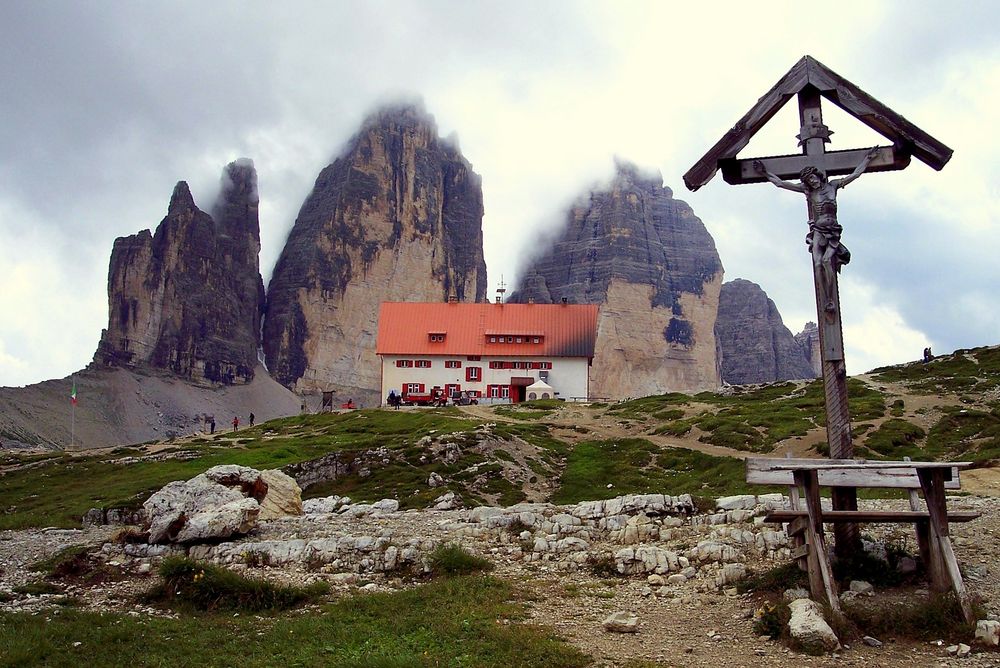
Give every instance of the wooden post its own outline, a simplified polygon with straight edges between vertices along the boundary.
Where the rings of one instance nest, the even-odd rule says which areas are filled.
[[[813,269],[825,397],[827,438],[830,458],[848,459],[853,457],[853,444],[851,435],[847,388],[847,378],[844,354],[837,273],[830,267],[824,268],[814,260]],[[801,127],[799,137],[805,153],[818,165],[822,165],[825,151],[825,143],[829,141],[829,129],[823,124],[820,93],[814,87],[806,87],[798,96]],[[835,549],[838,556],[845,557],[861,549],[860,536],[856,524],[838,524],[834,526]],[[837,488],[831,490],[834,510],[857,510],[857,496],[855,488]],[[817,217],[810,204],[808,211],[810,221]],[[829,276],[823,277],[823,271],[830,272]]]

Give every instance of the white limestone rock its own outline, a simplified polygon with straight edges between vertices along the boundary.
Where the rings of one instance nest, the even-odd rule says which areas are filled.
[[[975,643],[989,647],[995,647],[1000,645],[1000,621],[992,620],[978,620],[975,635]]]
[[[839,649],[841,644],[832,629],[823,617],[821,607],[815,602],[809,599],[796,599],[789,604],[791,615],[788,625],[790,635],[803,650],[810,653],[822,653]]]
[[[606,631],[616,633],[638,633],[638,616],[624,611],[620,611],[611,614],[603,622],[603,627]]]
[[[267,485],[267,491],[264,497],[260,502],[260,509],[259,520],[268,520],[283,517],[303,515],[303,508],[301,496],[301,489],[294,479],[281,471],[275,469],[260,472],[260,479]]]
[[[227,538],[237,534],[247,534],[254,525],[260,512],[260,507],[256,500],[251,498],[242,498],[215,508],[209,508],[191,515],[177,534],[173,541],[182,543],[221,538]]]
[[[736,495],[734,496],[722,497],[716,500],[716,508],[722,511],[726,511],[746,509],[753,509],[757,504],[757,498],[753,495]]]

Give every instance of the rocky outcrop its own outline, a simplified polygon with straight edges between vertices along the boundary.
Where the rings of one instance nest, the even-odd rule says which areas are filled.
[[[244,159],[228,164],[223,173],[221,192],[210,216],[196,206],[186,182],[176,184],[166,215],[152,235],[148,230],[115,241],[111,257],[108,283],[109,319],[95,356],[95,363],[116,366],[164,369],[186,380],[226,384],[247,383],[253,378],[264,294],[258,263],[260,244],[256,174],[252,161]]]
[[[713,239],[687,203],[673,198],[672,191],[662,185],[662,177],[641,175],[634,165],[618,163],[616,175],[608,188],[593,191],[570,209],[565,228],[552,245],[528,266],[510,301],[552,303],[562,301],[600,304],[598,335],[591,378],[591,396],[614,398],[649,395],[672,391],[701,391],[719,386],[714,329],[723,269]]]
[[[721,356],[720,364],[722,380],[733,385],[763,383],[795,379],[812,378],[816,376],[802,348],[784,325],[776,306],[759,285],[743,279],[737,279],[723,284],[720,295],[718,317],[715,329]]]
[[[277,471],[261,471],[237,465],[224,465],[214,467],[188,481],[171,482],[150,497],[142,506],[148,523],[149,543],[186,543],[225,538],[248,533],[259,519],[272,519],[285,516],[302,514],[301,491],[291,478]],[[276,485],[277,489],[271,491],[268,481]]]
[[[321,172],[301,209],[276,266],[270,285],[264,332],[264,348],[269,372],[285,386],[300,392],[333,390],[355,398],[378,392],[380,379],[375,343],[379,304],[384,301],[444,301],[453,294],[459,301],[482,301],[486,294],[486,271],[482,247],[482,195],[480,178],[452,141],[439,138],[433,118],[417,106],[386,107],[368,118],[340,156]]]
[[[818,325],[813,322],[807,322],[802,331],[794,336],[796,342],[802,350],[813,371],[815,377],[822,377],[822,363],[820,343]]]

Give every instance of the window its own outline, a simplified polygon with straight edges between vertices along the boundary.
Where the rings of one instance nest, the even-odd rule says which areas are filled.
[[[481,367],[466,367],[466,381],[471,382],[478,382],[482,380]]]
[[[481,398],[482,394],[481,391],[477,390],[470,390],[469,389],[468,394],[470,398]]]
[[[431,368],[432,364],[430,360],[417,360],[415,364],[416,368]]]
[[[504,366],[504,362],[502,361],[490,361],[489,366],[490,369],[501,369],[505,368]]]
[[[481,356],[475,355],[470,355],[468,356],[467,357],[467,361],[479,361],[481,360]]]
[[[446,360],[444,364],[445,368],[462,368],[462,362],[458,360]]]
[[[516,343],[519,344],[523,343],[523,341],[522,337],[516,337]]]
[[[445,396],[449,398],[457,394],[461,391],[461,384],[445,384]]]
[[[425,385],[417,383],[408,383],[403,385],[403,390],[405,394],[415,394],[424,392]]]
[[[490,336],[489,338],[489,342],[492,343],[496,343],[497,341],[497,337],[495,336]]]
[[[537,362],[538,366],[535,368],[544,369],[552,369],[552,363],[548,361],[545,361],[541,362]]]
[[[413,367],[413,360],[396,360],[396,368],[409,368]]]
[[[540,342],[540,337],[533,337],[533,338],[532,342],[535,344],[539,344]]]
[[[429,338],[430,342],[443,342],[445,339],[445,333],[430,333]]]
[[[500,393],[501,385],[489,385],[487,388],[487,396],[491,398],[500,398]]]
[[[501,398],[510,398],[510,386],[506,385],[502,385],[504,386],[500,386],[500,394]]]

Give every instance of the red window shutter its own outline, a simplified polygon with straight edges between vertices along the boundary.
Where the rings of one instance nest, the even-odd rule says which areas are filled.
[[[425,391],[425,384],[421,383],[420,385],[419,383],[419,391],[420,393],[424,393]]]

